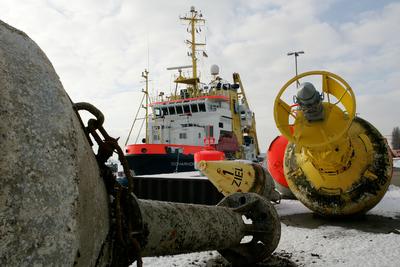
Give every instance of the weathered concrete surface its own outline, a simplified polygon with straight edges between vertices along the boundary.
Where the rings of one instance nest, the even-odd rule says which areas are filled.
[[[0,21],[0,199],[0,266],[31,266],[35,265],[54,266],[71,266],[75,263],[80,266],[93,266],[108,231],[108,208],[106,192],[100,177],[93,153],[80,126],[69,99],[60,82],[58,77],[46,56],[36,44],[25,34]]]

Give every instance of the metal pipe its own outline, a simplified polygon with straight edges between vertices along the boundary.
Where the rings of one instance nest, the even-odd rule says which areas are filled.
[[[201,205],[192,205],[179,203],[156,201],[140,200],[139,204],[141,209],[146,231],[148,234],[146,238],[147,243],[142,252],[142,256],[159,256],[201,251],[220,249],[225,249],[239,243],[242,238],[245,227],[240,214],[232,212],[230,209],[223,207],[216,207]]]
[[[236,193],[225,198],[216,206],[210,206],[143,200],[137,200],[141,213],[144,228],[142,239],[142,256],[158,256],[178,254],[198,251],[217,250],[229,261],[235,264],[249,264],[261,261],[268,257],[277,246],[280,238],[280,222],[276,211],[272,204],[267,200],[254,193]],[[250,240],[246,242],[241,241],[245,237]]]

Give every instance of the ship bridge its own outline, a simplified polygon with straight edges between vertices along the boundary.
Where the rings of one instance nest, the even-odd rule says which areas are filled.
[[[205,146],[205,138],[212,138],[216,143],[220,137],[221,132],[227,132],[232,130],[232,123],[229,96],[222,94],[215,94],[190,98],[186,98],[159,102],[155,102],[149,105],[153,108],[153,113],[149,122],[149,129],[151,133],[149,137],[153,143],[167,143],[171,144],[175,143],[189,145],[196,145]]]

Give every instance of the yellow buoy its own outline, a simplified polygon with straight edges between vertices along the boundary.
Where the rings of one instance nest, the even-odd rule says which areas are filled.
[[[385,193],[390,183],[392,171],[392,160],[386,140],[371,124],[355,115],[356,107],[354,92],[344,79],[334,74],[324,71],[311,71],[299,75],[291,79],[283,86],[275,100],[274,111],[274,117],[278,128],[289,141],[285,154],[284,165],[285,176],[294,195],[306,206],[315,212],[325,216],[339,216],[363,213],[375,206],[381,199]],[[291,92],[294,83],[298,84],[299,80],[306,78],[312,80],[321,78],[321,93],[309,82],[302,83],[298,89]],[[288,103],[283,97],[288,94],[292,94],[294,103]]]

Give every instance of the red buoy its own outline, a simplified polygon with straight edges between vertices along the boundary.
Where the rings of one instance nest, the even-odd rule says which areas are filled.
[[[284,175],[283,164],[284,156],[287,144],[288,144],[288,139],[281,135],[275,138],[271,143],[268,150],[267,155],[267,164],[268,170],[275,181],[280,185],[284,187],[288,188],[288,184]]]

